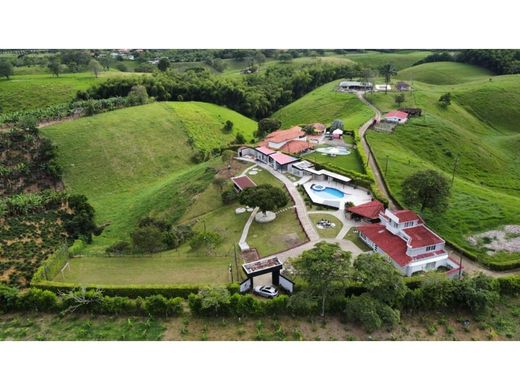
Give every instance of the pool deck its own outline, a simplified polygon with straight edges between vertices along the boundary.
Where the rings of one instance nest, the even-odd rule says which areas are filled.
[[[369,202],[372,200],[372,196],[370,192],[365,189],[359,188],[354,188],[350,185],[345,185],[335,182],[331,182],[320,180],[311,180],[304,183],[303,186],[309,196],[314,203],[338,208],[338,209],[343,210],[346,202],[351,202],[357,205]],[[311,189],[312,184],[318,184],[327,187],[338,189],[346,194],[343,198],[338,198],[328,194],[324,191],[316,192]]]

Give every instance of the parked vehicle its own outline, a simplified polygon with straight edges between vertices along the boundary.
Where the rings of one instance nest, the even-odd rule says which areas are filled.
[[[254,288],[253,292],[258,295],[268,298],[273,298],[277,296],[278,296],[279,292],[278,291],[275,287],[266,285],[262,285],[264,286],[258,286]]]

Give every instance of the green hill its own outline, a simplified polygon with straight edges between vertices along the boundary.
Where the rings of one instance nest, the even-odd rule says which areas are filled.
[[[453,62],[433,62],[407,68],[400,71],[396,77],[403,80],[413,80],[435,85],[441,85],[458,84],[478,80],[487,79],[492,73],[485,69],[477,66]]]
[[[58,146],[59,161],[64,169],[64,182],[68,191],[86,194],[96,210],[97,224],[110,223],[102,235],[95,238],[95,246],[104,246],[116,240],[125,238],[138,219],[149,214],[163,217],[172,222],[178,220],[190,204],[193,196],[203,191],[212,180],[214,173],[206,169],[216,164],[212,161],[196,165],[191,162],[191,158],[198,149],[206,150],[227,145],[240,130],[247,138],[251,138],[256,126],[255,122],[228,109],[206,103],[192,102],[167,102],[123,109],[56,125],[43,129],[43,134],[53,140]],[[229,134],[221,131],[226,119],[234,123],[233,131]]]
[[[58,77],[53,76],[48,73],[42,74],[37,74],[15,75],[8,80],[4,79],[0,80],[0,106],[4,113],[24,110],[35,109],[51,105],[69,102],[75,96],[77,91],[87,89],[91,86],[103,82],[108,78],[121,77],[127,77],[136,73],[125,73],[117,71],[101,72],[98,78],[89,72],[63,74]]]
[[[346,54],[344,57],[362,65],[366,65],[375,68],[377,68],[387,63],[390,63],[394,65],[396,69],[400,70],[411,66],[418,61],[432,53],[428,51],[417,51],[403,50],[401,51],[383,52],[371,51],[367,51],[363,53],[358,53]]]
[[[307,94],[301,98],[277,111],[273,116],[282,121],[282,127],[287,128],[294,125],[318,122],[326,124],[330,124],[335,119],[343,119],[346,129],[352,129],[357,128],[373,116],[373,112],[354,95],[346,93],[340,93],[336,92],[336,88],[341,80],[336,80],[320,87]]]
[[[368,139],[380,163],[389,159],[386,179],[393,194],[401,201],[400,187],[404,178],[416,171],[428,168],[439,170],[451,179],[457,157],[459,156],[449,209],[443,214],[426,213],[427,222],[443,236],[478,256],[485,262],[505,268],[520,264],[520,255],[499,252],[492,256],[482,247],[472,247],[467,240],[468,235],[483,232],[508,224],[520,224],[520,133],[516,124],[520,122],[520,111],[518,107],[520,96],[520,75],[494,77],[457,85],[437,86],[416,82],[414,95],[407,92],[405,105],[412,105],[423,108],[425,115],[420,118],[413,118],[407,124],[398,126],[393,134],[369,132]],[[384,94],[373,94],[367,97],[384,112],[395,108],[394,93]],[[439,106],[438,101],[440,95],[449,91],[454,97],[452,104],[445,109]]]

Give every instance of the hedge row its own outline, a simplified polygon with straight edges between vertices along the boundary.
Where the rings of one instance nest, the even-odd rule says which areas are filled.
[[[183,311],[183,299],[179,297],[173,298],[167,298],[161,295],[153,295],[143,298],[139,297],[134,299],[126,297],[104,295],[100,291],[90,290],[77,290],[58,295],[53,291],[31,288],[23,291],[0,284],[0,312],[30,311],[39,312],[60,313],[73,311],[81,313],[102,314],[112,315],[117,314],[140,315],[169,316],[180,315]]]
[[[88,290],[93,290],[98,289],[103,291],[104,295],[111,296],[119,296],[132,298],[143,297],[154,295],[161,295],[170,298],[176,297],[187,298],[191,293],[196,293],[206,286],[194,285],[87,285],[82,287]],[[44,280],[35,282],[34,279],[30,286],[54,292],[62,292],[73,291],[79,287],[76,283],[57,282]],[[235,283],[226,285],[226,289],[232,294],[239,291],[239,285]]]

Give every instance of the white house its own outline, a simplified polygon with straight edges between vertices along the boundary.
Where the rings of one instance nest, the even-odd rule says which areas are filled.
[[[373,86],[373,84],[369,82],[357,81],[341,81],[339,84],[339,89],[345,91],[351,91],[364,90],[362,91],[368,90],[372,90]]]
[[[406,122],[408,118],[408,114],[406,112],[398,111],[392,111],[384,115],[384,121],[401,124]]]
[[[374,88],[376,92],[377,91],[390,91],[392,89],[390,85],[388,84],[376,84]]]
[[[374,252],[379,253],[391,259],[392,263],[402,274],[409,276],[417,272],[437,269],[442,266],[448,268],[449,275],[456,275],[460,267],[459,262],[449,258],[448,254],[445,250],[445,241],[426,226],[422,218],[412,211],[406,210],[393,211],[386,209],[384,213],[379,213],[380,223],[358,226],[359,237],[371,247]]]

